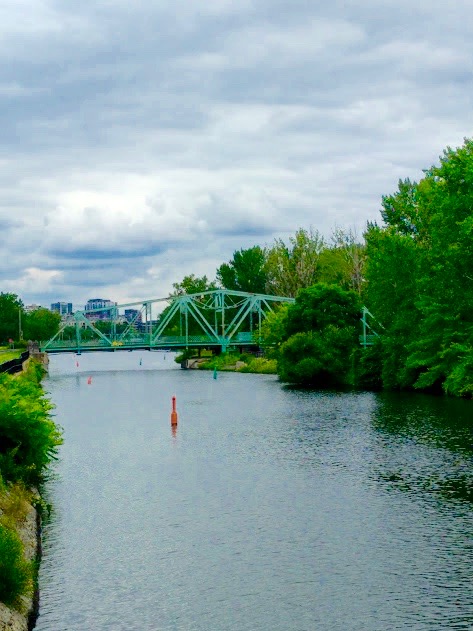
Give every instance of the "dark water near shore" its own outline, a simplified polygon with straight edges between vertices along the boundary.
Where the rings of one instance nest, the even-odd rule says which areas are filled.
[[[163,353],[123,353],[82,355],[78,369],[71,355],[53,356],[45,385],[56,405],[56,419],[64,428],[65,441],[54,475],[45,489],[54,509],[44,526],[44,553],[40,574],[41,600],[37,631],[226,631],[364,631],[473,629],[473,558],[472,443],[473,403],[416,395],[300,391],[284,387],[272,376],[223,373],[214,381],[210,372],[182,371]],[[170,398],[177,395],[179,425],[175,436],[170,428]]]

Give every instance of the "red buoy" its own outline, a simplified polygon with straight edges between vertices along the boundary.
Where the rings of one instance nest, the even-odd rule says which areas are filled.
[[[90,375],[87,380],[87,383],[89,386],[92,382],[92,378]]]
[[[171,421],[171,425],[173,426],[177,426],[178,421],[178,417],[176,409],[176,398],[174,395],[172,398],[172,402]]]

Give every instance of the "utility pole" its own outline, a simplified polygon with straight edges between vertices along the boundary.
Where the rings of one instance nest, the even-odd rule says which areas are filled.
[[[19,307],[19,341],[23,340],[23,336],[21,320],[21,307]]]

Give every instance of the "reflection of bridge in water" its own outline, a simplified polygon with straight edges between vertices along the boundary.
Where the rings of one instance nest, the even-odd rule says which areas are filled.
[[[262,322],[277,304],[294,302],[293,298],[254,294],[225,290],[215,290],[200,293],[175,296],[75,312],[72,318],[62,324],[57,334],[51,340],[40,342],[40,350],[48,353],[148,349],[213,348],[224,351],[230,347],[249,348],[259,346],[259,332]],[[124,309],[128,310],[128,321],[123,316]]]

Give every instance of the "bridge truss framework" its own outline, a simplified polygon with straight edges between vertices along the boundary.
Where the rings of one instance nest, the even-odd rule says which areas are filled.
[[[293,303],[293,298],[248,293],[221,289],[193,294],[166,297],[82,311],[76,311],[72,318],[63,322],[57,334],[48,341],[40,342],[40,350],[49,353],[115,350],[152,349],[216,348],[225,352],[230,346],[247,347],[260,345],[259,332],[262,322],[278,303]],[[126,309],[135,310],[133,317],[124,325],[121,310]],[[63,339],[67,328],[74,327],[74,339]],[[106,329],[98,324],[107,322]]]

